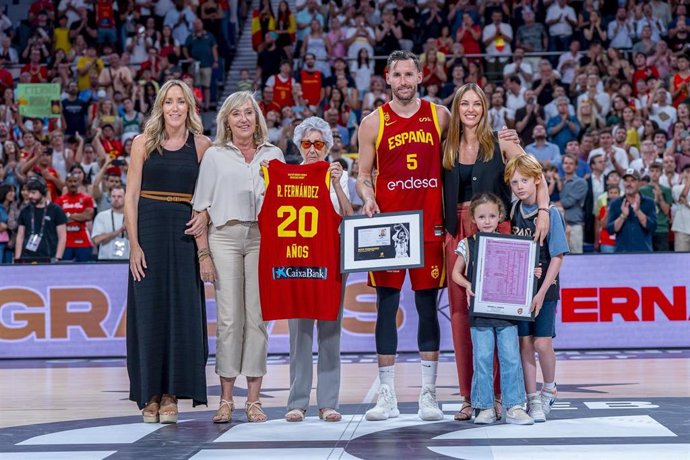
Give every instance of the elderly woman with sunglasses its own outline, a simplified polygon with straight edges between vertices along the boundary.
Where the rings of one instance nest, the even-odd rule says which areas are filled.
[[[316,320],[318,339],[317,390],[317,402],[319,409],[319,418],[325,421],[336,422],[341,420],[341,414],[337,411],[340,385],[340,341],[343,293],[333,293],[341,296],[340,312],[336,321],[326,321]],[[288,400],[288,411],[284,418],[290,422],[303,422],[308,407],[312,385],[312,373],[313,369],[312,352],[314,320],[306,319],[290,319],[289,323],[290,343],[290,390]],[[303,165],[325,160],[333,144],[333,137],[329,124],[319,117],[309,117],[295,128],[293,140],[298,147],[303,158]],[[335,210],[342,215],[351,215],[353,211],[348,195],[348,174],[338,162],[332,162],[329,169],[331,177],[330,197]],[[340,236],[333,235],[334,245]]]

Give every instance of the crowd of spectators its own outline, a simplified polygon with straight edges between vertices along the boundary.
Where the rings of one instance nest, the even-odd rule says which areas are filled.
[[[40,260],[61,258],[77,261],[127,259],[129,248],[123,224],[123,200],[132,141],[142,130],[160,86],[169,79],[182,79],[192,87],[201,111],[213,110],[217,102],[217,89],[231,63],[237,41],[239,16],[247,8],[244,1],[205,0],[200,3],[181,0],[36,0],[20,2],[0,11],[0,198],[0,262],[11,263],[15,258]],[[56,116],[43,118],[25,117],[18,85],[53,83],[59,85],[60,99]],[[33,233],[44,233],[43,243],[50,239],[52,247],[28,253],[22,248],[15,248],[17,238],[24,230],[27,237],[20,242],[25,246]],[[32,186],[36,197],[44,187],[50,215],[59,214],[38,228],[41,212],[21,213],[33,204],[40,210],[43,204],[30,198]],[[65,250],[55,250],[64,242]],[[67,240],[61,241],[63,229]],[[23,215],[33,216],[27,222]]]
[[[602,251],[690,250],[690,64],[689,19],[686,1],[538,0],[497,0],[281,1],[275,9],[271,0],[260,0],[251,14],[252,45],[257,55],[256,69],[242,69],[236,88],[254,91],[268,123],[270,141],[282,149],[288,162],[300,162],[299,150],[291,141],[294,127],[311,114],[322,116],[332,128],[335,141],[328,160],[341,162],[351,175],[351,199],[356,210],[362,205],[354,190],[358,162],[347,154],[356,152],[359,121],[390,99],[385,82],[385,57],[397,48],[418,52],[423,66],[422,97],[449,106],[456,89],[469,81],[479,84],[487,94],[489,122],[495,131],[506,125],[517,130],[527,151],[544,164],[553,202],[564,211],[572,252]],[[90,196],[95,213],[84,222],[91,246],[104,243],[96,228],[121,247],[125,235],[112,191],[126,185],[128,157],[133,137],[140,132],[160,84],[171,78],[182,78],[194,88],[201,110],[213,110],[216,89],[236,47],[239,21],[250,6],[235,0],[64,0],[31,2],[26,19],[15,23],[5,13],[0,16],[0,249],[10,262],[19,212],[28,202],[25,184],[32,175],[44,177],[52,201],[71,193],[68,178],[77,176],[77,193]],[[61,117],[28,120],[20,115],[16,95],[17,83],[59,82],[62,90]],[[641,215],[647,199],[655,205],[653,219]],[[618,200],[612,226],[609,203]],[[113,208],[104,223],[97,214]]]
[[[681,172],[690,161],[690,81],[688,28],[690,24],[686,1],[532,0],[505,2],[498,0],[329,2],[317,0],[298,0],[294,10],[283,0],[275,13],[269,0],[261,0],[253,15],[253,45],[258,54],[256,73],[244,70],[238,86],[260,92],[261,105],[270,127],[271,140],[282,148],[288,160],[299,161],[290,139],[293,126],[306,116],[321,115],[330,123],[339,140],[333,155],[337,160],[344,153],[357,151],[357,132],[360,119],[390,99],[385,86],[385,57],[395,49],[408,49],[420,54],[423,67],[422,97],[449,106],[456,89],[467,82],[478,83],[487,94],[489,121],[494,131],[506,126],[517,130],[527,150],[545,166],[553,202],[564,211],[572,253],[599,251],[618,236],[617,251],[670,250],[690,250],[686,242],[690,232],[687,217],[690,185]],[[619,187],[620,201],[631,205],[625,221],[607,234],[607,188],[611,183]],[[638,191],[653,201],[656,215],[638,232],[628,238],[631,228],[640,224],[632,204],[640,203]],[[351,176],[356,177],[358,165],[349,163]],[[626,189],[625,183],[632,181],[638,184]],[[353,193],[351,197],[357,208],[358,197]]]

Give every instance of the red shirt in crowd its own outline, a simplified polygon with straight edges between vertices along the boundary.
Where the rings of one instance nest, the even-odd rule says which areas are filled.
[[[321,72],[317,70],[312,72],[301,70],[300,73],[300,79],[302,88],[303,98],[307,101],[309,105],[320,106],[322,87],[323,89],[323,77]]]
[[[109,140],[101,136],[101,143],[107,155],[114,159],[116,159],[121,156],[122,156],[123,152],[123,146],[121,142],[117,139],[113,139]]]
[[[687,89],[687,86],[690,86],[690,73],[684,78],[680,73],[676,73],[672,79],[672,88],[677,90],[684,82],[686,85],[686,89],[679,92],[677,96],[673,100],[672,104],[676,109],[679,104],[683,102],[687,99],[690,94]]]
[[[66,247],[73,248],[84,248],[93,246],[87,229],[86,222],[79,222],[69,219],[69,215],[82,213],[88,209],[94,209],[94,203],[91,196],[81,193],[75,194],[65,194],[60,197],[54,202],[59,205],[68,216],[68,221],[66,227]]]
[[[112,0],[97,0],[96,9],[96,14],[98,27],[104,29],[111,29],[115,28],[115,15]]]
[[[295,105],[292,94],[292,79],[290,76],[285,82],[280,78],[280,74],[274,75],[274,97],[273,102],[277,104],[280,107],[281,111],[283,107]]]
[[[46,180],[46,184],[48,192],[49,192],[51,197],[51,201],[55,202],[59,198],[59,193],[57,188],[55,184],[50,180]],[[56,170],[52,166],[48,166],[46,169],[49,175],[54,176],[52,177],[58,178],[59,176]],[[38,166],[34,166],[33,170],[38,176],[43,176],[42,170]]]
[[[52,1],[48,0],[35,0],[31,5],[29,11],[30,15],[34,17],[34,23],[36,20],[36,18],[41,11],[52,12],[54,13],[55,9],[55,6]]]
[[[43,83],[47,82],[48,78],[48,71],[46,65],[35,65],[28,63],[21,67],[20,73],[27,72],[31,74],[31,83]]]
[[[637,89],[636,85],[637,81],[642,80],[646,81],[649,77],[660,78],[660,76],[657,68],[654,64],[650,66],[646,66],[642,69],[638,69],[633,73],[632,78],[632,87],[635,95],[637,95]]]
[[[608,206],[602,206],[599,212],[598,218],[600,223],[600,228],[601,228],[599,241],[600,245],[607,246],[616,246],[615,235],[610,235],[608,231],[606,226],[608,219]]]
[[[4,93],[5,89],[14,87],[14,83],[12,74],[7,70],[3,68],[0,68],[0,90]]]
[[[266,116],[268,112],[273,111],[280,113],[282,109],[280,105],[279,105],[274,101],[267,103],[263,101],[259,102],[260,111],[261,110],[263,115]]]

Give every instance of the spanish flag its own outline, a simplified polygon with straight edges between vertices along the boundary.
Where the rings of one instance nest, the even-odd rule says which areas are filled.
[[[275,30],[275,19],[271,16],[268,21],[268,26],[267,30],[262,30],[261,25],[260,11],[258,9],[254,9],[252,13],[251,31],[252,33],[252,46],[255,51],[258,51],[260,46],[264,43],[264,37],[265,33]]]

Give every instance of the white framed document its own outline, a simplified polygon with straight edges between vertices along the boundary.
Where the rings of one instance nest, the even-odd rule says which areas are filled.
[[[534,321],[534,316],[530,309],[533,297],[536,293],[537,284],[534,272],[539,260],[539,246],[532,238],[494,233],[480,233],[476,234],[475,258],[473,281],[474,295],[471,302],[470,311],[471,316],[491,317],[503,319]]]
[[[422,211],[411,211],[409,212],[383,213],[372,217],[364,216],[354,216],[344,217],[341,226],[341,269],[342,273],[369,271],[376,271],[415,268],[424,266],[423,219]]]

